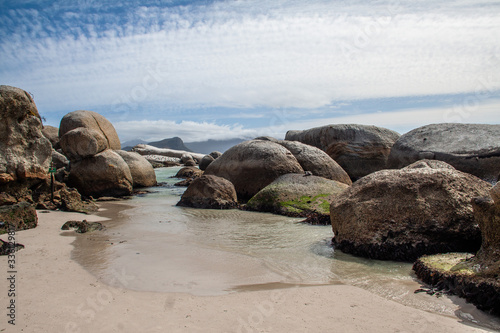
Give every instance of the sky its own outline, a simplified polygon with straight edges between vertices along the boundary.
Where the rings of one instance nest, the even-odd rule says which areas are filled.
[[[15,86],[31,93],[46,124],[58,127],[61,119],[66,113],[76,110],[91,110],[100,113],[113,123],[122,141],[137,139],[151,141],[178,136],[186,142],[254,137],[264,135],[284,138],[286,130],[299,130],[331,124],[352,123],[381,126],[402,133],[427,124],[449,122],[500,124],[500,0],[421,0],[409,1],[387,0],[309,0],[232,0],[136,0],[119,2],[107,0],[0,0],[0,84]]]

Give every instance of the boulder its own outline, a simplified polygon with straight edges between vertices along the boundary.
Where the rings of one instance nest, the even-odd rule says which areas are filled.
[[[66,156],[53,149],[52,152],[52,162],[54,166],[57,170],[58,169],[62,168],[69,169],[70,162],[69,161]]]
[[[278,143],[279,140],[273,137],[267,136],[261,136],[256,138],[253,140],[257,140],[270,141]]]
[[[183,166],[196,166],[196,163],[193,158],[192,155],[188,154],[183,154],[181,157],[181,163],[185,165]]]
[[[42,134],[51,142],[52,146],[55,150],[60,148],[59,143],[59,129],[56,127],[51,126],[47,125],[44,125],[42,129]]]
[[[150,187],[156,185],[156,175],[153,166],[142,156],[137,153],[133,152],[128,152],[120,150],[116,150],[115,152],[122,157],[127,164],[130,170],[131,175],[133,180],[133,187]]]
[[[205,171],[205,175],[213,175],[225,178],[234,184],[239,199],[248,200],[263,188],[268,185],[281,175],[291,173],[305,173],[297,160],[290,151],[278,144],[270,141],[254,140],[239,143],[228,150],[220,157],[210,164]]]
[[[204,156],[200,162],[199,167],[200,169],[204,171],[213,161],[223,155],[221,154],[223,153],[216,151],[214,151],[209,154]]]
[[[40,116],[33,100],[27,92],[21,89],[9,86],[2,85],[0,88],[0,192],[7,192],[16,186],[6,186],[8,183],[17,182],[24,187],[28,187],[48,177],[48,169],[51,161],[52,149],[51,143],[42,133],[42,124]]]
[[[340,124],[338,125],[329,125],[310,129],[302,131],[288,131],[286,135],[285,139],[291,141],[298,141],[318,148],[323,150],[343,168],[349,175],[354,180],[358,179],[373,172],[387,168],[388,157],[393,144],[401,135],[391,130],[374,126],[347,124]]]
[[[121,150],[121,144],[116,131],[112,124],[103,116],[93,111],[79,110],[68,113],[61,120],[59,131],[59,137],[61,138],[68,132],[74,129],[81,127],[98,132],[105,138],[106,144],[106,148],[117,150]]]
[[[222,153],[218,151],[214,151],[209,154],[209,155],[215,159],[220,158],[218,157],[222,156]]]
[[[405,134],[398,139],[392,148],[389,160],[390,168],[400,168],[422,159],[433,159],[447,162],[458,170],[472,174],[484,180],[492,182],[497,181],[500,170],[500,125],[445,123],[440,124],[432,124],[415,129]]]
[[[211,175],[204,175],[193,180],[182,196],[177,205],[189,207],[211,209],[228,209],[237,207],[237,195],[233,184],[229,181],[223,178]]]
[[[65,156],[69,158],[73,162],[81,160],[81,159],[93,156],[103,151],[108,148],[108,143],[102,132],[82,127],[78,127],[67,132],[61,136],[60,144]]]
[[[500,183],[497,183],[494,187],[490,189],[490,195],[492,199],[496,205],[500,206]]]
[[[253,197],[249,200],[246,207],[251,210],[274,213],[289,216],[301,216],[306,217],[312,214],[317,214],[325,216],[330,216],[330,203],[336,200],[336,197],[350,186],[344,183],[315,176],[307,176],[303,174],[287,174],[281,176],[260,191]]]
[[[412,261],[425,254],[455,251],[475,251],[479,248],[481,241],[480,229],[474,219],[471,202],[473,197],[486,195],[491,185],[472,175],[455,170],[445,162],[423,160],[399,170],[382,170],[361,178],[348,189],[331,206],[330,211],[335,247],[345,252],[376,259]]]
[[[16,204],[0,206],[0,234],[6,233],[10,230],[16,231],[34,228],[37,226],[38,220],[36,212],[34,205],[27,202],[21,202]]]
[[[122,196],[132,194],[133,180],[129,167],[122,157],[112,150],[108,149],[92,157],[81,160],[72,164],[68,181],[70,185],[75,187],[84,195],[97,197],[104,196]]]
[[[297,141],[291,141],[281,140],[276,142],[283,146],[291,152],[305,171],[310,171],[313,175],[337,181],[350,185],[353,184],[349,176],[342,167],[330,157],[330,156],[320,149]]]
[[[475,219],[481,230],[482,240],[481,247],[475,256],[471,253],[450,253],[420,257],[413,265],[413,269],[419,279],[439,290],[444,289],[466,299],[467,302],[474,304],[480,309],[500,316],[500,205],[489,197],[478,197],[473,199],[472,203]],[[495,189],[489,193],[495,193]]]
[[[205,155],[200,162],[199,166],[200,170],[206,170],[206,169],[215,159],[210,155]]]
[[[184,167],[179,170],[175,176],[175,178],[197,178],[203,175],[203,171],[196,167],[190,166],[186,167]]]

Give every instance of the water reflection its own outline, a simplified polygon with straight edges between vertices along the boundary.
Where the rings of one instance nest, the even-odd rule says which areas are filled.
[[[334,250],[331,244],[332,231],[330,226],[312,226],[301,223],[299,219],[263,213],[234,210],[202,210],[175,206],[184,188],[172,186],[178,180],[169,178],[178,171],[174,167],[156,170],[159,181],[164,182],[163,186],[154,188],[154,192],[127,202],[132,208],[122,211],[108,227],[107,231],[93,241],[82,236],[75,244],[75,259],[94,274],[105,281],[112,276],[111,272],[124,270],[135,278],[127,288],[148,291],[187,292],[198,295],[211,295],[276,286],[283,288],[300,285],[337,284],[342,283],[361,287],[382,296],[416,308],[450,315],[464,307],[460,300],[444,297],[440,299],[423,294],[413,294],[419,285],[414,278],[410,264],[406,263],[373,260],[356,257]],[[479,317],[490,326],[500,328],[500,323],[476,310],[472,317]]]

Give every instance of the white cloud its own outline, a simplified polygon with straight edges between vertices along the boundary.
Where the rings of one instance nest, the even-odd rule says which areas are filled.
[[[136,121],[118,122],[114,124],[122,142],[139,138],[149,142],[174,137],[178,137],[182,138],[184,142],[190,142],[203,141],[211,139],[216,140],[223,140],[237,138],[252,138],[258,136],[259,130],[249,129],[244,129],[241,125],[227,126],[204,122],[184,121],[178,123],[173,121],[157,120],[143,120],[141,121]]]
[[[373,125],[394,130],[402,134],[413,129],[426,125],[434,123],[469,123],[500,124],[500,100],[483,101],[474,97],[466,99],[461,103],[451,107],[437,108],[433,107],[429,108],[425,108],[396,110],[391,112],[382,112],[368,113],[310,120],[309,121],[291,122],[284,123],[282,127],[286,127],[289,130],[302,130],[332,124],[356,124]]]
[[[405,96],[451,94],[473,92],[479,80],[495,74],[492,89],[500,89],[498,62],[488,62],[492,55],[500,56],[500,12],[492,1],[481,6],[472,1],[448,2],[422,2],[393,7],[382,1],[368,6],[356,1],[348,4],[326,1],[237,1],[218,3],[204,7],[187,7],[174,11],[168,8],[144,7],[130,11],[128,25],[118,26],[113,20],[107,32],[98,32],[91,24],[64,31],[62,22],[56,38],[42,28],[43,13],[35,12],[24,14],[25,31],[13,36],[0,46],[0,73],[5,83],[18,86],[34,92],[40,111],[71,110],[115,103],[124,96],[128,99],[193,107],[197,105],[241,108],[270,107],[318,108],[339,100]],[[37,39],[29,38],[31,30],[42,31]],[[74,11],[71,20],[77,21],[85,16]],[[38,18],[31,23],[29,17]]]

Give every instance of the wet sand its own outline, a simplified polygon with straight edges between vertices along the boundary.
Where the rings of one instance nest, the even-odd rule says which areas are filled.
[[[60,227],[65,222],[72,219],[93,221],[106,219],[98,216],[59,212],[39,213],[39,226],[35,229],[18,232],[15,240],[27,247],[16,253],[16,313],[15,326],[8,324],[6,315],[8,298],[2,297],[1,306],[5,312],[0,323],[0,331],[13,332],[316,332],[324,331],[357,332],[487,332],[488,330],[472,326],[457,319],[419,310],[388,300],[357,287],[339,285],[297,287],[293,285],[279,286],[268,285],[260,287],[255,285],[243,287],[238,292],[217,296],[195,296],[184,293],[150,292],[128,290],[127,286],[134,277],[120,272],[114,272],[112,279],[106,283],[95,278],[72,258],[73,244],[78,237],[73,231],[61,231]],[[5,296],[9,287],[7,279],[3,278],[0,283],[0,289]],[[7,257],[0,257],[1,264],[7,274]],[[86,237],[100,237],[97,233],[84,235]],[[109,217],[117,212],[107,211]],[[96,241],[96,245],[104,243]]]

